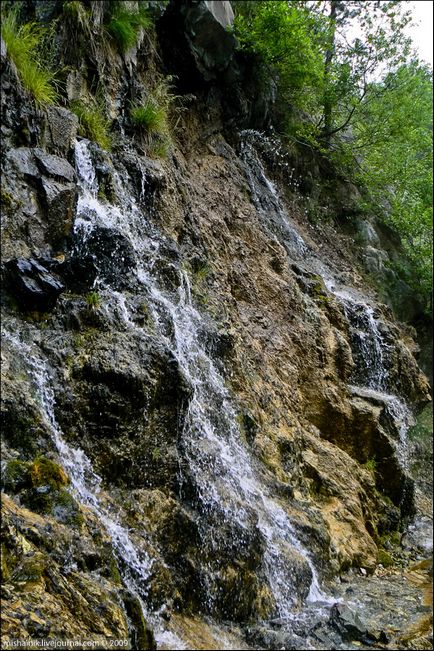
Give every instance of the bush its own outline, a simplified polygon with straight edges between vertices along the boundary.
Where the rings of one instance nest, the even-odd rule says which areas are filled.
[[[105,116],[102,107],[96,103],[92,106],[86,106],[82,101],[74,101],[70,107],[72,112],[76,114],[79,120],[80,133],[85,137],[97,143],[103,149],[110,150],[111,146],[111,140],[109,132],[110,122]]]
[[[136,44],[137,38],[137,34],[140,28],[148,29],[151,25],[151,20],[142,9],[137,12],[129,11],[123,7],[124,2],[115,2],[114,9],[107,26],[107,31],[116,43],[121,52],[124,52]]]
[[[53,73],[42,64],[39,49],[44,36],[45,30],[34,23],[29,23],[18,26],[15,12],[10,12],[2,18],[1,33],[6,45],[9,55],[16,66],[22,84],[33,96],[36,103],[40,106],[54,103],[57,98],[57,92],[55,88],[55,78]]]

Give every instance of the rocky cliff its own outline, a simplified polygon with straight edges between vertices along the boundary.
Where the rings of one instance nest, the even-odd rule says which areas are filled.
[[[364,646],[396,640],[383,622],[367,630],[343,601],[332,607],[349,578],[377,574],[392,558],[386,549],[421,516],[429,528],[426,488],[412,476],[407,433],[416,413],[429,401],[429,384],[416,362],[415,330],[396,320],[392,308],[381,302],[360,262],[362,255],[341,217],[362,221],[357,212],[358,190],[304,151],[285,149],[267,128],[274,90],[256,76],[254,62],[237,51],[235,39],[226,29],[231,20],[230,3],[174,2],[158,17],[153,35],[142,33],[135,47],[122,54],[100,36],[102,3],[90,3],[88,23],[79,29],[63,18],[61,3],[42,3],[57,19],[58,57],[66,66],[63,105],[38,110],[22,88],[14,66],[2,44],[2,268],[4,288],[2,303],[3,544],[2,555],[4,640],[41,638],[92,640],[104,649],[108,640],[121,640],[126,648],[285,648],[342,648],[354,639]],[[168,74],[177,76],[172,145],[166,159],[151,157],[149,142],[132,124],[128,112],[131,101],[144,100]],[[102,88],[114,138],[111,152],[82,136],[68,103],[87,100]],[[317,208],[327,202],[332,219],[313,220],[308,204]],[[402,613],[401,629],[417,618],[417,590],[414,609]],[[410,559],[425,553],[418,538],[407,548]],[[93,35],[92,47],[83,48],[85,36]]]

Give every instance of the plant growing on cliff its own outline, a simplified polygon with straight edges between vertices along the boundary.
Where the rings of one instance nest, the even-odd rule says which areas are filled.
[[[96,311],[101,305],[101,297],[98,292],[94,291],[88,293],[85,297],[85,301],[87,305],[90,309],[92,311]]]
[[[79,120],[80,133],[85,137],[97,143],[103,149],[110,150],[111,146],[111,139],[109,131],[110,125],[110,121],[105,116],[103,108],[95,99],[91,104],[86,104],[82,101],[75,101],[71,103],[70,108],[77,116]]]
[[[170,118],[175,114],[183,110],[182,106],[175,106],[175,101],[179,98],[171,92],[172,77],[169,76],[159,81],[143,103],[133,103],[130,109],[130,118],[132,123],[135,127],[142,135],[148,150],[148,153],[157,157],[165,157],[169,151],[172,141],[172,132],[176,128],[177,122],[173,123]]]
[[[118,47],[121,52],[125,52],[136,44],[138,33],[140,29],[148,29],[151,25],[151,21],[144,9],[140,5],[138,11],[132,11],[127,9],[124,2],[112,2],[112,11],[106,27],[107,31]]]
[[[23,85],[32,95],[36,103],[40,106],[54,103],[57,98],[57,92],[55,86],[55,76],[42,62],[40,47],[44,37],[45,30],[35,23],[29,23],[22,25],[18,25],[16,14],[13,10],[2,16],[1,33],[7,48],[8,53],[15,65],[20,79]]]
[[[167,122],[167,112],[162,106],[158,106],[155,99],[152,97],[140,105],[134,104],[131,109],[130,114],[133,124],[137,127],[149,133],[166,133],[168,129]]]

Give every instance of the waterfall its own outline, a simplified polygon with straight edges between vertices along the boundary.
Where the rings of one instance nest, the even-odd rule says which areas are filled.
[[[291,553],[301,556],[309,569],[310,581],[308,601],[320,601],[325,599],[320,589],[317,573],[308,552],[303,548],[285,511],[272,497],[243,442],[237,423],[237,415],[221,375],[201,340],[200,333],[207,330],[206,318],[193,306],[188,275],[179,269],[179,285],[176,293],[163,289],[147,253],[151,250],[157,251],[164,238],[158,232],[144,238],[143,214],[135,202],[127,178],[115,174],[116,193],[121,208],[98,200],[98,190],[88,142],[84,140],[76,144],[76,165],[79,178],[80,194],[78,205],[77,233],[82,237],[87,237],[94,227],[100,225],[116,229],[129,239],[134,248],[137,264],[135,275],[149,308],[156,332],[165,344],[174,354],[184,375],[193,391],[180,438],[183,466],[187,467],[201,511],[201,536],[207,552],[209,607],[213,604],[213,583],[219,574],[219,565],[213,559],[212,548],[218,546],[220,523],[229,523],[241,547],[255,528],[265,545],[261,571],[272,592],[276,605],[276,615],[288,616],[297,599],[292,577]],[[136,334],[146,337],[146,333],[133,321],[127,298],[107,285],[101,284],[104,294],[110,297],[106,309],[116,306],[126,328],[134,328]]]
[[[269,138],[254,130],[246,130],[240,133],[241,140],[240,155],[246,166],[246,175],[251,189],[252,199],[263,220],[263,228],[272,232],[286,249],[291,260],[301,260],[324,280],[326,287],[339,301],[350,324],[350,342],[355,365],[351,383],[358,388],[364,389],[365,397],[380,400],[385,404],[385,410],[394,423],[399,437],[394,443],[399,461],[404,470],[408,467],[407,452],[407,431],[414,422],[411,412],[402,397],[394,394],[389,371],[389,359],[391,348],[382,335],[380,321],[368,299],[352,289],[340,286],[332,269],[316,256],[296,230],[283,206],[275,186],[268,178],[257,151],[258,144],[279,157],[278,146]],[[297,190],[298,184],[294,183],[293,189]]]

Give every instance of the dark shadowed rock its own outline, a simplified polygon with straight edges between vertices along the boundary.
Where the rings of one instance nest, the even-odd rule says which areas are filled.
[[[32,310],[47,311],[53,308],[59,296],[65,288],[60,279],[51,273],[42,265],[34,259],[28,259],[21,258],[10,260],[6,265],[6,270],[7,280],[10,291],[17,300],[22,308],[26,310]]]

